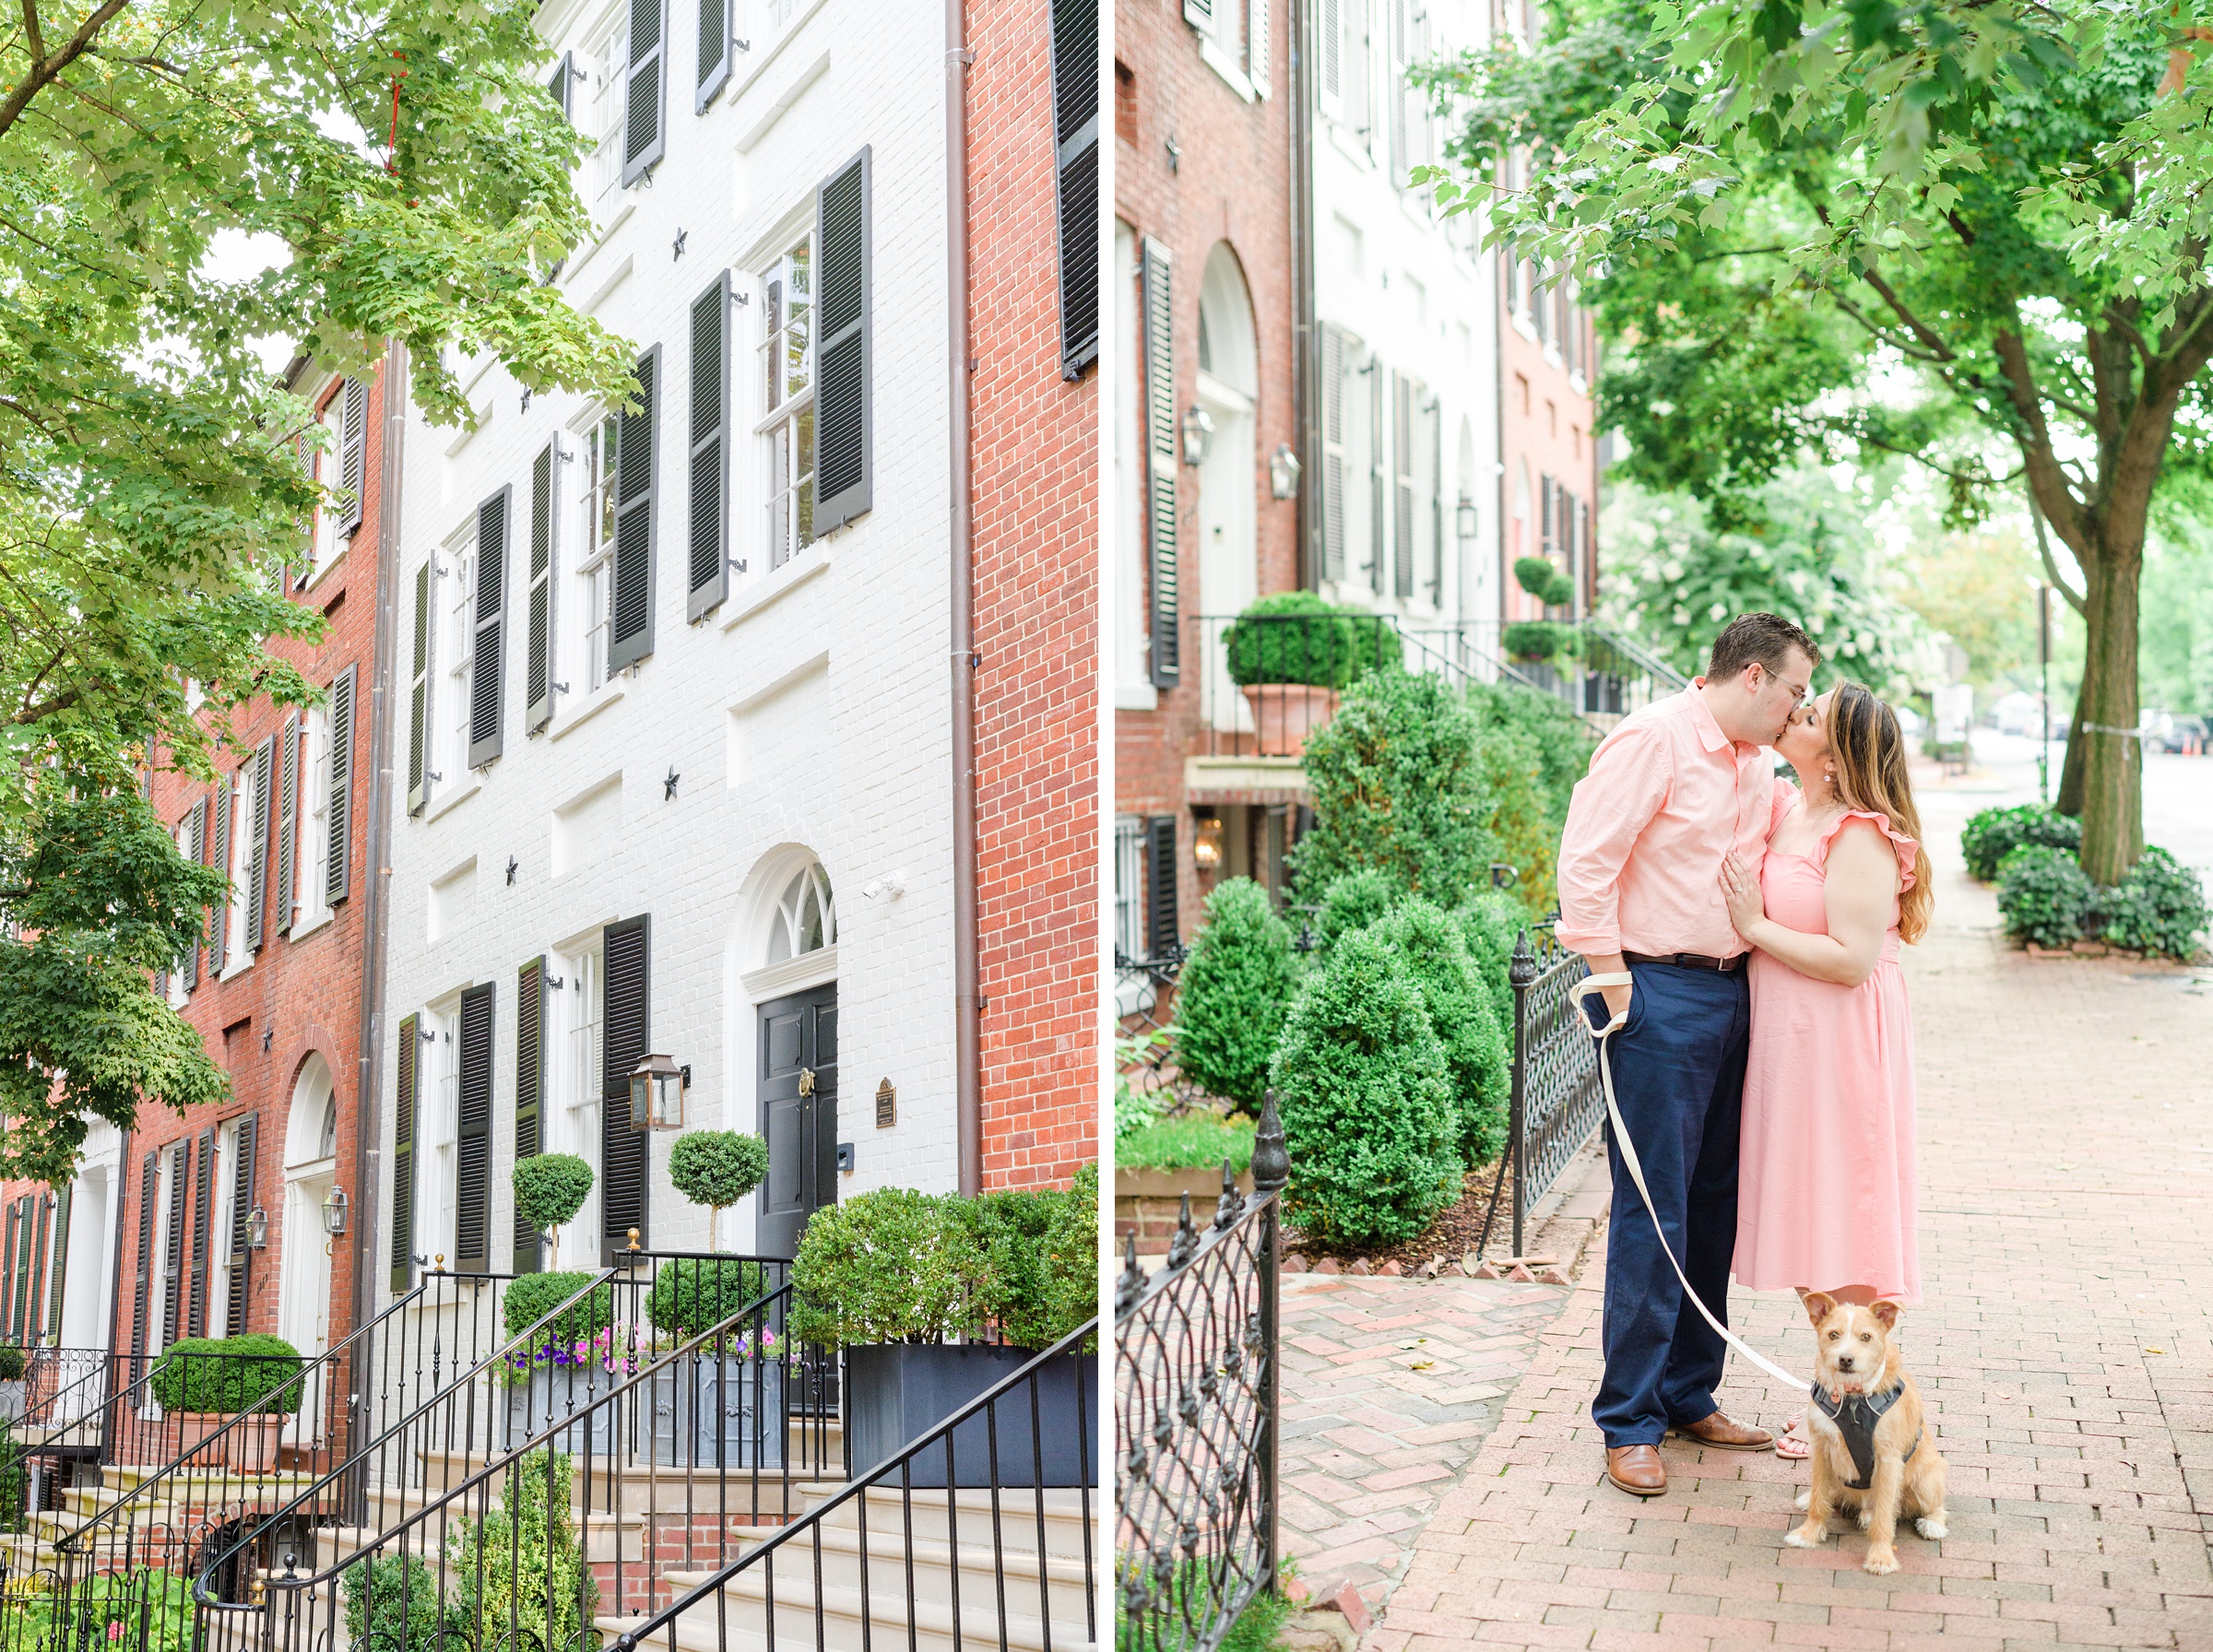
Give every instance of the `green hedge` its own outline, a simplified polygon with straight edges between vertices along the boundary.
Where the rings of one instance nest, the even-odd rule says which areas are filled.
[[[2042,804],[1986,808],[1972,816],[1961,832],[1961,847],[1970,875],[1981,882],[1994,881],[2001,865],[2014,850],[2025,844],[2039,844],[2078,855],[2082,830],[2078,820],[2056,813]]]
[[[2018,939],[2049,948],[2064,948],[2083,937],[2085,921],[2093,911],[2096,890],[2072,853],[2042,844],[2023,844],[2008,853],[1997,869],[1997,903],[2006,932]]]
[[[1532,620],[1509,623],[1503,628],[1501,637],[1502,644],[1510,658],[1517,661],[1547,662],[1572,651],[1575,634],[1571,627],[1551,621]]]
[[[2212,917],[2199,877],[2162,848],[2148,846],[2120,885],[2100,893],[2104,938],[2110,945],[2188,961],[2195,956]]]
[[[26,1352],[20,1346],[0,1343],[0,1381],[9,1382],[22,1380],[27,1365]]]
[[[1235,684],[1299,684],[1341,690],[1369,670],[1401,663],[1402,650],[1397,632],[1388,620],[1353,614],[1331,605],[1314,592],[1302,590],[1270,595],[1249,605],[1224,634],[1229,677]]]
[[[171,1344],[151,1375],[152,1393],[164,1411],[234,1413],[253,1409],[288,1416],[297,1410],[302,1401],[302,1387],[296,1383],[273,1394],[289,1375],[297,1375],[304,1362],[291,1344],[274,1335],[252,1334],[220,1339],[186,1339]]]

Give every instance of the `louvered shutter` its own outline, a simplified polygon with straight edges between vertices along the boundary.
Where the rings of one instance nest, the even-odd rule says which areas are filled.
[[[867,148],[817,187],[816,501],[811,523],[817,537],[858,517],[870,509],[872,482],[871,310],[871,150]]]
[[[1172,957],[1179,941],[1179,920],[1178,892],[1177,820],[1173,815],[1154,817],[1147,820],[1146,883],[1147,887],[1147,944],[1150,956],[1156,961]]]
[[[1442,437],[1444,419],[1440,397],[1433,397],[1428,412],[1430,467],[1429,471],[1432,576],[1430,585],[1432,602],[1441,607],[1446,553],[1446,528],[1442,454]]]
[[[480,505],[478,512],[477,581],[469,742],[466,764],[472,769],[497,760],[503,749],[503,651],[507,529],[512,487],[503,487]]]
[[[273,736],[257,746],[253,761],[253,808],[251,818],[252,839],[248,846],[245,949],[249,957],[258,952],[264,944],[269,865],[268,860],[271,790],[275,743]]]
[[[413,659],[410,684],[410,748],[407,810],[411,814],[421,811],[427,798],[430,694],[431,632],[430,615],[431,566],[428,560],[418,571],[415,585]]]
[[[207,1310],[208,1296],[208,1268],[214,1160],[215,1131],[211,1128],[202,1131],[197,1143],[197,1171],[194,1187],[189,1295],[186,1334],[194,1339],[206,1336]]]
[[[1556,548],[1553,479],[1549,474],[1541,474],[1539,480],[1540,515],[1540,544],[1544,554],[1550,555]]]
[[[192,1162],[192,1143],[189,1137],[175,1143],[171,1150],[170,1193],[163,1257],[163,1298],[160,1326],[163,1349],[180,1339],[184,1295],[184,1246]]]
[[[653,346],[635,364],[638,407],[620,415],[616,483],[617,496],[611,622],[609,627],[609,675],[633,664],[653,653],[654,572],[657,493],[657,438],[659,345]]]
[[[1320,28],[1321,85],[1320,92],[1326,107],[1342,104],[1343,89],[1343,32],[1344,22],[1342,11],[1347,0],[1320,0],[1321,23]]]
[[[288,718],[278,737],[278,761],[277,873],[273,898],[276,903],[276,928],[278,935],[290,938],[296,906],[300,738],[301,729],[298,718]]]
[[[16,1328],[16,1309],[24,1292],[18,1280],[18,1257],[19,1251],[28,1257],[28,1245],[24,1243],[22,1201],[19,1198],[9,1202],[6,1209],[5,1248],[0,1251],[0,1328],[7,1328],[11,1341],[20,1342],[20,1330]]]
[[[1368,466],[1368,495],[1369,513],[1367,569],[1369,572],[1371,588],[1379,596],[1386,589],[1385,501],[1386,488],[1384,447],[1386,408],[1382,366],[1371,352],[1363,371],[1368,379],[1369,405],[1365,438]]]
[[[336,398],[342,411],[343,431],[339,444],[339,479],[344,497],[337,506],[337,535],[343,538],[358,531],[363,519],[368,427],[368,387],[365,383],[348,378]]]
[[[1588,599],[1593,589],[1595,581],[1595,557],[1591,508],[1588,502],[1579,502],[1580,561],[1578,570],[1579,594]]]
[[[563,53],[556,68],[547,83],[547,89],[564,118],[574,123],[571,90],[573,62],[573,53]]]
[[[418,1017],[410,1015],[402,1019],[398,1030],[397,1070],[394,1108],[395,1130],[391,1217],[390,1282],[394,1292],[404,1292],[410,1285],[413,1233],[413,1201],[415,1187],[414,1139],[420,1069]]]
[[[1392,373],[1393,407],[1392,411],[1394,592],[1401,598],[1412,597],[1414,588],[1414,547],[1415,510],[1414,468],[1415,446],[1414,383],[1409,377]]]
[[[1364,149],[1373,150],[1371,26],[1370,9],[1374,0],[1340,0],[1345,14],[1346,30],[1343,99],[1345,122],[1357,133]]]
[[[159,1185],[158,1154],[150,1152],[144,1156],[142,1167],[141,1204],[133,1310],[131,1352],[142,1356],[147,1351],[147,1337],[150,1319],[151,1268]]]
[[[519,966],[517,978],[516,1051],[514,1154],[516,1163],[540,1153],[545,1058],[545,960],[542,954]],[[513,1222],[513,1271],[520,1274],[542,1269],[542,1235],[517,1214]]]
[[[733,30],[730,0],[698,0],[698,30],[694,106],[696,114],[703,112],[730,77],[733,65]]]
[[[46,1299],[45,1335],[50,1345],[59,1345],[66,1277],[73,1186],[65,1185],[59,1188],[53,1219]]]
[[[207,799],[204,796],[195,801],[189,819],[189,856],[195,863],[204,863],[207,856]],[[184,981],[187,993],[196,988],[199,983],[201,945],[196,937],[183,962]]]
[[[455,1250],[456,1271],[483,1273],[490,1272],[489,1241],[491,1194],[492,1085],[495,987],[490,982],[464,991],[460,1001]]]
[[[553,569],[556,525],[554,500],[557,444],[550,442],[534,461],[532,469],[526,674],[526,735],[534,734],[546,726],[552,714],[550,678],[554,594]]]
[[[728,453],[731,372],[729,340],[730,277],[727,269],[694,301],[691,310],[688,620],[696,620],[724,602],[728,593],[729,513]]]
[[[1390,182],[1395,186],[1404,186],[1409,159],[1407,117],[1411,91],[1405,74],[1408,53],[1408,12],[1413,0],[1386,0],[1391,7],[1387,63]]]
[[[1177,466],[1170,254],[1166,244],[1147,237],[1142,254],[1144,347],[1150,592],[1151,683],[1159,688],[1175,687],[1179,674],[1178,565],[1177,552]]]
[[[248,1254],[248,1220],[254,1204],[257,1115],[248,1114],[237,1120],[232,1171],[232,1216],[230,1241],[230,1268],[227,1287],[226,1335],[238,1336],[247,1332],[246,1261]]]
[[[326,810],[327,843],[325,846],[325,903],[334,907],[347,900],[350,889],[351,800],[351,761],[354,744],[357,667],[349,666],[332,684],[329,723],[329,789]]]
[[[47,1275],[53,1194],[51,1190],[45,1195],[34,1197],[31,1206],[33,1233],[28,1312],[24,1338],[25,1342],[36,1339],[41,1331]]]
[[[1345,363],[1343,336],[1336,328],[1324,324],[1321,335],[1322,443],[1322,574],[1329,581],[1343,581],[1345,571],[1345,491],[1347,474],[1344,421]]]
[[[1063,379],[1073,380],[1098,356],[1100,341],[1099,244],[1100,90],[1098,70],[1098,0],[1052,0],[1051,40],[1056,150],[1058,253]]]
[[[1257,97],[1267,100],[1272,94],[1272,71],[1270,0],[1249,0],[1247,56],[1249,75]]]
[[[630,1229],[639,1230],[641,1245],[648,1245],[648,1133],[630,1128],[629,1076],[648,1051],[650,1019],[650,917],[643,915],[606,926],[603,933],[602,1089],[602,1162],[600,1169],[603,1253],[609,1259],[627,1246]]]
[[[231,897],[229,883],[231,856],[232,779],[227,774],[219,779],[216,794],[216,830],[210,846],[210,864],[225,876],[225,891],[221,901],[210,910],[209,947],[211,974],[219,977],[228,964],[228,923]]]
[[[665,151],[664,109],[667,18],[666,0],[629,0],[629,61],[626,73],[626,104],[622,186],[629,187],[661,159]]]

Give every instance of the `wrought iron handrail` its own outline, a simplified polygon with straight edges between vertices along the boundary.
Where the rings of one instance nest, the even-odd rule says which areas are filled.
[[[1604,1120],[1604,1103],[1595,1053],[1584,1012],[1570,989],[1589,970],[1583,956],[1557,946],[1546,926],[1540,926],[1535,946],[1527,928],[1519,933],[1508,973],[1515,1005],[1509,1136],[1476,1247],[1479,1256],[1486,1247],[1506,1174],[1512,1174],[1511,1227],[1514,1257],[1525,1254],[1527,1211],[1546,1194]]]
[[[95,1386],[103,1392],[112,1357],[105,1350],[40,1347],[26,1351],[26,1410],[21,1421],[27,1427],[36,1422],[50,1423],[57,1407],[88,1386]],[[60,1364],[60,1356],[76,1353],[87,1368],[48,1393],[34,1398],[29,1398],[41,1366]],[[92,1407],[73,1413],[77,1420],[104,1401],[95,1400]]]
[[[1638,642],[1594,620],[1586,620],[1580,624],[1586,637],[1594,637],[1640,670],[1675,691],[1690,687],[1690,679],[1671,665]]]

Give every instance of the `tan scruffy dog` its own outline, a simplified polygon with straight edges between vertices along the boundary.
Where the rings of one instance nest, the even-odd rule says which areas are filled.
[[[1899,1571],[1893,1539],[1900,1517],[1911,1518],[1924,1540],[1946,1537],[1946,1469],[1933,1435],[1925,1430],[1919,1390],[1889,1339],[1900,1314],[1899,1304],[1882,1299],[1864,1306],[1841,1303],[1817,1291],[1804,1299],[1817,1335],[1817,1363],[1807,1419],[1811,1438],[1812,1488],[1798,1500],[1806,1518],[1783,1540],[1793,1546],[1820,1546],[1832,1513],[1853,1513],[1870,1540],[1863,1569],[1876,1575]]]

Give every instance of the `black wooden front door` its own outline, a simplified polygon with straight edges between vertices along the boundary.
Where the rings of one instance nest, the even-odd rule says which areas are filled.
[[[836,985],[829,984],[767,1003],[759,1009],[760,1123],[768,1158],[768,1174],[761,1190],[757,1245],[761,1255],[792,1257],[812,1211],[836,1201]]]

